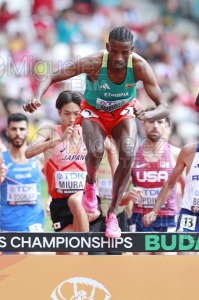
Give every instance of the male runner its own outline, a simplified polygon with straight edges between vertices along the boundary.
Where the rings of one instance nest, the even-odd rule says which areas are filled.
[[[176,225],[175,221],[175,217],[177,213],[176,190],[176,185],[172,193],[160,210],[157,217],[156,221],[146,228],[142,222],[142,217],[153,208],[161,188],[170,175],[175,165],[180,149],[168,143],[165,134],[170,126],[170,121],[168,117],[157,121],[143,121],[142,124],[145,134],[145,138],[143,143],[137,149],[131,171],[133,188],[123,196],[121,203],[127,203],[129,201],[133,201],[133,208],[132,215],[130,219],[131,224],[135,224],[135,232],[145,232],[149,231],[154,232],[165,232],[169,230],[175,230]],[[180,182],[183,186],[183,181]]]
[[[198,200],[199,188],[198,182],[199,180],[199,143],[194,143],[185,145],[180,152],[175,166],[171,174],[168,179],[163,186],[159,194],[156,202],[152,210],[143,217],[143,222],[145,226],[150,226],[151,223],[155,221],[158,213],[165,202],[170,196],[173,190],[175,184],[178,180],[182,174],[185,169],[186,173],[184,193],[176,230],[180,232],[199,232],[199,198]]]
[[[83,141],[81,129],[79,125],[73,126],[77,115],[80,113],[80,104],[82,97],[80,93],[68,91],[62,91],[59,95],[56,101],[56,107],[61,120],[61,125],[52,126],[44,125],[38,132],[36,137],[26,151],[26,157],[28,158],[44,153],[44,161],[45,173],[47,181],[49,195],[51,196],[52,200],[50,204],[50,210],[51,218],[53,223],[54,231],[59,232],[89,232],[89,224],[88,217],[82,206],[82,201],[81,201],[86,178],[86,163],[85,165],[86,148]],[[99,211],[94,213],[89,215],[90,218],[94,214],[96,214],[96,219],[99,215]]]
[[[133,159],[137,133],[135,119],[135,115],[142,120],[155,120],[167,117],[169,110],[151,67],[142,57],[133,52],[134,47],[133,42],[133,33],[127,28],[122,26],[113,29],[109,34],[109,40],[106,44],[106,50],[82,58],[74,62],[68,63],[66,67],[46,76],[39,84],[34,95],[24,106],[24,111],[34,112],[41,104],[40,100],[47,90],[53,83],[68,79],[86,72],[86,88],[81,106],[82,124],[84,141],[87,149],[86,163],[88,172],[82,202],[84,207],[87,212],[95,212],[98,207],[98,203],[96,195],[96,173],[99,167],[104,151],[104,141],[107,135],[112,137],[118,147],[119,159],[119,163],[114,175],[112,199],[107,215],[105,236],[115,238],[120,237],[121,231],[118,225],[116,214],[117,208],[124,191],[129,178]],[[140,107],[135,99],[136,93],[136,82],[142,81],[147,94],[154,101],[156,108],[154,111],[146,112]]]
[[[6,131],[10,144],[9,150],[0,152],[0,189],[1,193],[0,212],[0,231],[40,232],[44,231],[44,212],[41,200],[41,190],[40,186],[41,178],[41,167],[38,159],[26,159],[25,152],[27,147],[28,125],[28,118],[23,114],[19,113],[15,113],[8,116],[8,123]]]

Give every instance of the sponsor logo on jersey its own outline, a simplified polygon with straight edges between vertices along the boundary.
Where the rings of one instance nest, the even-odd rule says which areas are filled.
[[[148,163],[145,163],[141,164],[139,166],[139,164],[134,167],[136,168],[142,168],[148,165],[146,164]]]
[[[132,88],[134,85],[134,83],[127,83],[125,86],[125,88]]]
[[[109,85],[106,83],[102,85],[101,84],[100,88],[105,89],[110,89]]]

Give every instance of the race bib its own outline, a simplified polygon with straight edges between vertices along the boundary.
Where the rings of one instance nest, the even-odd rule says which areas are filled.
[[[157,199],[159,193],[161,188],[153,188],[143,189],[142,187],[142,198],[141,198],[134,202],[137,204],[137,205],[146,208],[153,208]],[[165,207],[165,203],[162,207],[163,208]]]
[[[128,106],[119,114],[122,115],[127,115],[135,117],[134,112],[134,111],[133,107]]]
[[[197,213],[199,212],[199,198],[197,197],[198,198],[194,197],[192,202],[191,209],[192,212]]]
[[[112,199],[112,180],[110,179],[99,179],[98,182],[98,191],[101,198],[106,199]]]
[[[186,214],[182,214],[181,220],[180,223],[180,228],[185,228],[191,230],[193,230],[194,231],[196,227],[197,216],[194,216]]]
[[[34,182],[30,184],[13,185],[9,184],[7,186],[7,203],[10,205],[35,205],[37,200],[37,186]]]
[[[130,100],[129,98],[127,99],[116,100],[112,101],[108,101],[98,98],[97,97],[96,104],[96,109],[98,110],[102,110],[107,112],[111,112],[115,110],[120,108],[121,107],[125,104],[129,102]]]
[[[84,187],[86,179],[86,172],[72,172],[56,171],[55,174],[55,188],[58,193],[63,194],[71,194],[84,189]]]

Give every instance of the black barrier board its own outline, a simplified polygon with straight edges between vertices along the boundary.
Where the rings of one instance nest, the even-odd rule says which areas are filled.
[[[2,232],[0,235],[0,252],[68,252],[106,252],[110,251],[129,252],[180,252],[199,251],[199,237],[198,233],[122,233],[121,237],[116,239],[105,237],[104,233],[67,233],[46,233],[6,232]]]

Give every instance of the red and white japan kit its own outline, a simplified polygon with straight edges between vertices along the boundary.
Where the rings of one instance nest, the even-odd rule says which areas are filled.
[[[74,193],[83,190],[84,188],[86,177],[87,172],[86,171],[85,157],[87,152],[83,140],[80,134],[80,138],[78,142],[73,142],[73,139],[59,143],[52,150],[52,154],[50,158],[45,165],[45,171],[46,177],[48,184],[48,192],[53,199],[58,199],[68,197]],[[56,135],[60,137],[61,131],[61,125],[55,126]]]

